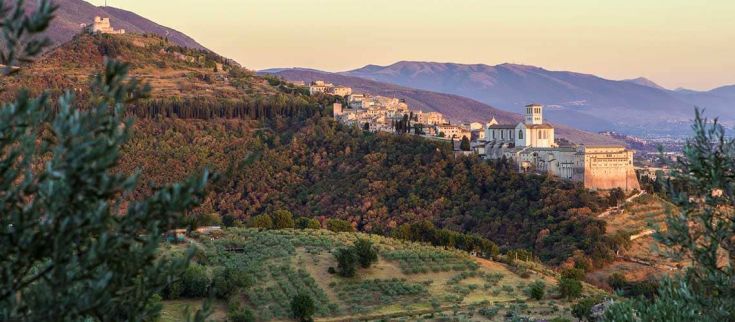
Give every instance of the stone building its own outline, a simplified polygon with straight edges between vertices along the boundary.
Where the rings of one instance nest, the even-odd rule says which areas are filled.
[[[467,129],[460,126],[447,124],[436,125],[436,130],[440,135],[443,133],[445,138],[450,139],[460,140],[464,137],[470,140],[471,136],[471,132]]]
[[[566,179],[583,182],[585,187],[592,189],[606,189],[621,188],[625,190],[640,189],[633,165],[633,152],[622,146],[571,146],[559,147],[555,142],[554,126],[543,122],[543,106],[536,104],[532,104],[525,107],[525,116],[524,121],[517,124],[495,124],[489,121],[485,132],[486,145],[484,151],[486,159],[498,159],[504,157],[514,161],[517,165],[519,171],[526,172],[546,173]]]
[[[435,112],[431,112],[415,111],[414,114],[417,123],[420,123],[426,125],[438,125],[448,123],[444,117],[441,113]]]
[[[115,34],[124,34],[126,30],[122,29],[116,30],[111,26],[110,18],[108,17],[103,18],[98,16],[96,16],[93,23],[90,25],[82,24],[82,27],[92,33]]]
[[[333,84],[321,80],[317,80],[309,83],[309,91],[310,95],[314,95],[318,93],[322,93],[345,97],[352,95],[352,88],[344,86],[336,86]]]
[[[334,103],[333,106],[333,115],[335,118],[339,116],[343,115],[343,107],[341,103]]]
[[[338,96],[342,96],[343,97],[348,96],[352,94],[352,88],[343,86],[335,86],[337,87],[333,87],[331,91],[331,94]]]
[[[583,152],[580,156],[584,158],[582,173],[585,187],[594,187],[600,189],[610,189],[618,187],[627,190],[640,189],[639,183],[633,165],[633,151],[628,150],[621,146],[588,146],[583,148]]]
[[[309,91],[310,95],[314,95],[317,93],[328,93],[330,89],[334,87],[334,85],[330,83],[327,83],[323,81],[318,80],[310,83],[309,87]]]

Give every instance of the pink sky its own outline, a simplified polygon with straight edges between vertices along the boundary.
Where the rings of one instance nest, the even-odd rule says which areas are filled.
[[[735,82],[735,0],[628,0],[606,1],[580,0],[342,0],[109,0],[110,5],[133,11],[157,22],[184,32],[218,53],[231,58],[252,69],[299,66],[334,71],[353,69],[368,64],[386,65],[402,60],[497,64],[505,62],[534,65],[554,70],[567,70],[592,74],[611,79],[647,77],[668,88],[684,87],[703,90]],[[104,0],[87,0],[96,5],[104,4]]]

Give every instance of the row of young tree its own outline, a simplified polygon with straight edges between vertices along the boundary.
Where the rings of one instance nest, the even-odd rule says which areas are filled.
[[[296,96],[281,93],[270,96],[247,97],[238,99],[208,99],[204,98],[194,99],[182,99],[176,98],[143,100],[130,107],[127,111],[130,115],[140,118],[177,117],[177,118],[210,120],[211,119],[237,119],[260,120],[272,120],[276,118],[286,118],[298,120],[304,120],[323,113],[324,107],[329,101],[320,102],[309,99],[303,96]]]
[[[467,234],[449,230],[436,228],[432,222],[424,220],[416,223],[407,223],[399,226],[391,231],[391,237],[406,240],[430,243],[435,246],[443,246],[463,250],[487,258],[495,256],[499,254],[499,247],[493,242],[485,238],[470,234]]]

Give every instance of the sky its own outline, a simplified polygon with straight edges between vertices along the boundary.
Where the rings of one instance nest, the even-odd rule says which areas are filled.
[[[735,0],[379,0],[108,0],[109,5],[135,12],[160,24],[182,31],[210,49],[255,70],[278,67],[304,67],[330,71],[352,70],[368,64],[387,65],[404,60],[468,63],[499,64],[504,62],[538,66],[553,70],[566,70],[592,74],[611,79],[625,79],[643,76],[671,89],[681,87],[702,90],[735,83]],[[95,5],[103,5],[105,0],[86,0]]]

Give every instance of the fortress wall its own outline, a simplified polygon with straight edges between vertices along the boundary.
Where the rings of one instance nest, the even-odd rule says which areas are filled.
[[[616,188],[620,188],[627,191],[635,189],[641,190],[632,165],[627,167],[618,168],[596,169],[593,171],[590,167],[585,167],[584,183],[585,187],[592,189],[597,189],[606,190]]]

